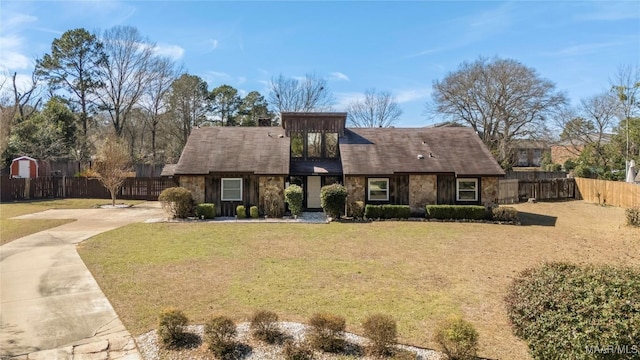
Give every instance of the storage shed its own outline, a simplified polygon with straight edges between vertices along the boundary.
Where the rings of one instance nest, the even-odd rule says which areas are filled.
[[[38,164],[37,160],[27,156],[23,156],[13,159],[10,168],[10,176],[13,178],[34,178],[38,176]]]

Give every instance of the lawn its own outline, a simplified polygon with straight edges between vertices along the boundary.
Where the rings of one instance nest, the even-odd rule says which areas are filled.
[[[263,308],[277,312],[283,320],[305,322],[314,312],[327,311],[346,316],[350,332],[362,333],[360,323],[369,313],[382,312],[392,315],[397,320],[401,342],[433,348],[432,333],[436,323],[450,314],[460,314],[473,323],[480,333],[480,355],[491,358],[512,359],[529,359],[526,345],[512,335],[502,299],[510,282],[519,271],[546,261],[640,265],[640,230],[624,226],[624,209],[575,202],[518,204],[526,226],[467,223],[400,222],[309,224],[282,224],[184,223],[134,224],[102,234],[81,244],[79,252],[129,330],[136,336],[155,327],[157,315],[163,307],[174,306],[184,310],[193,323],[201,323],[213,312],[229,315],[244,322],[255,309]]]
[[[26,201],[6,203],[0,203],[0,245],[28,235],[74,221],[73,219],[29,220],[15,220],[10,218],[22,215],[44,211],[50,209],[79,209],[92,208],[101,204],[110,204],[110,200],[100,199],[55,199],[51,200]],[[140,203],[143,201],[128,201],[125,203],[132,204]]]

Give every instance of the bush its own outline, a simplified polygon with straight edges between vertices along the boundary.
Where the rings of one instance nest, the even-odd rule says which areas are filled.
[[[329,216],[335,219],[340,217],[344,210],[346,204],[347,192],[346,188],[339,184],[331,184],[321,188],[321,205],[325,213]]]
[[[548,164],[544,166],[544,170],[547,171],[561,171],[562,169],[562,168],[561,164],[557,164],[553,163],[552,164]]]
[[[284,210],[284,205],[282,201],[283,197],[283,193],[282,189],[274,185],[270,185],[265,188],[263,199],[263,203],[265,214],[270,217],[275,218],[279,218],[283,216]]]
[[[570,159],[566,160],[563,166],[565,171],[569,172],[575,169],[576,167],[576,163],[574,160]]]
[[[259,210],[257,206],[251,206],[249,211],[250,213],[250,217],[256,219],[259,217]]]
[[[637,208],[627,208],[625,211],[626,221],[627,225],[638,227],[640,227],[640,207],[635,207]]]
[[[235,323],[230,318],[223,316],[214,316],[205,323],[204,330],[204,335],[209,347],[209,350],[213,352],[218,358],[225,358],[234,353],[236,346],[235,338],[237,334],[237,329]]]
[[[311,327],[309,333],[309,341],[312,347],[321,351],[338,353],[343,350],[345,345],[344,332],[346,325],[345,319],[343,317],[336,315],[324,313],[319,313],[313,315],[309,321]]]
[[[372,219],[391,219],[395,218],[400,219],[408,219],[410,215],[410,207],[407,205],[372,205],[368,204],[365,206],[364,217]]]
[[[450,360],[465,360],[475,358],[477,352],[478,342],[478,334],[472,324],[458,317],[452,317],[440,323],[435,332],[434,341],[440,345]]]
[[[351,216],[355,218],[360,218],[364,217],[364,215],[365,205],[363,201],[352,201],[354,202],[349,202],[347,205],[347,215]]]
[[[166,308],[160,313],[158,319],[158,327],[157,334],[163,346],[172,347],[179,345],[184,338],[184,333],[183,329],[189,321],[183,312],[174,308]]]
[[[196,206],[196,215],[201,218],[207,219],[211,219],[215,218],[215,204],[211,203],[202,203],[197,205]]]
[[[314,355],[312,350],[305,346],[302,346],[296,343],[291,340],[287,340],[284,345],[283,349],[283,353],[284,359],[289,360],[314,360]]]
[[[574,170],[574,176],[576,177],[589,178],[595,178],[597,174],[595,172],[591,167],[584,165],[577,165]]]
[[[487,212],[484,206],[474,205],[426,205],[426,217],[436,219],[456,219],[479,220],[487,218]]]
[[[242,219],[246,218],[247,217],[246,210],[245,206],[241,205],[240,205],[236,207],[236,210],[237,218]]]
[[[253,337],[259,340],[269,343],[274,343],[281,339],[282,334],[278,327],[278,316],[274,312],[262,310],[259,310],[253,314],[250,323],[250,327]]]
[[[303,191],[301,187],[297,185],[293,184],[288,187],[284,190],[285,197],[285,201],[288,205],[292,215],[297,216],[302,213],[303,205]]]
[[[546,263],[541,266],[523,271],[514,280],[508,289],[506,299],[507,313],[512,325],[514,334],[527,342],[534,359],[620,359],[633,357],[618,357],[608,352],[590,353],[586,350],[613,344],[617,347],[631,349],[640,337],[640,270],[633,268],[591,265],[581,266],[564,263]]]
[[[493,220],[497,221],[506,222],[519,222],[519,213],[515,208],[511,207],[496,207],[492,209],[492,214]]]
[[[181,187],[171,187],[173,188],[168,188],[162,191],[158,198],[161,203],[163,208],[174,218],[186,218],[194,213],[194,204],[191,193],[188,189]]]
[[[393,354],[393,346],[397,341],[397,328],[395,320],[391,316],[380,314],[375,314],[368,317],[363,324],[364,334],[370,341],[369,352],[375,356],[389,356]]]

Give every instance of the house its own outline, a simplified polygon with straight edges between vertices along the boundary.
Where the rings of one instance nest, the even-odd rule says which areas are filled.
[[[556,164],[563,164],[568,160],[577,160],[588,144],[597,144],[598,142],[602,145],[610,143],[614,135],[606,133],[603,134],[587,134],[574,139],[561,140],[555,144],[551,145],[550,149],[552,162]]]
[[[549,146],[545,141],[528,139],[519,139],[514,142],[514,156],[513,167],[540,167],[542,163],[543,155],[546,151],[549,151]]]
[[[33,158],[26,156],[22,156],[12,160],[10,167],[10,178],[33,178],[37,177],[39,173],[38,171],[39,165],[37,160]]]
[[[347,113],[326,113],[281,113],[282,127],[212,127],[195,129],[190,136],[174,172],[181,186],[191,189],[195,202],[215,202],[218,215],[233,216],[237,205],[258,205],[263,214],[267,206],[277,206],[279,211],[284,212],[284,189],[290,184],[300,185],[304,191],[304,206],[307,211],[320,210],[320,190],[322,186],[334,183],[342,183],[348,190],[348,203],[410,205],[413,214],[423,214],[426,204],[496,204],[498,197],[498,179],[505,174],[473,129],[460,127],[428,128],[345,128]]]

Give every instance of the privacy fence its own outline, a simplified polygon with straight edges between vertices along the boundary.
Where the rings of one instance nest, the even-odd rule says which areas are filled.
[[[110,199],[110,193],[98,179],[79,177],[41,177],[30,179],[9,178],[5,175],[0,180],[0,201],[5,202],[24,200],[46,199],[53,198],[89,198]],[[131,178],[126,179],[117,196],[118,199],[131,200],[156,200],[161,192],[167,188],[177,186],[175,179],[155,177]]]
[[[576,178],[575,181],[579,191],[576,195],[576,199],[581,199],[589,202],[626,208],[636,207],[640,207],[640,184],[592,179],[582,178]]]

